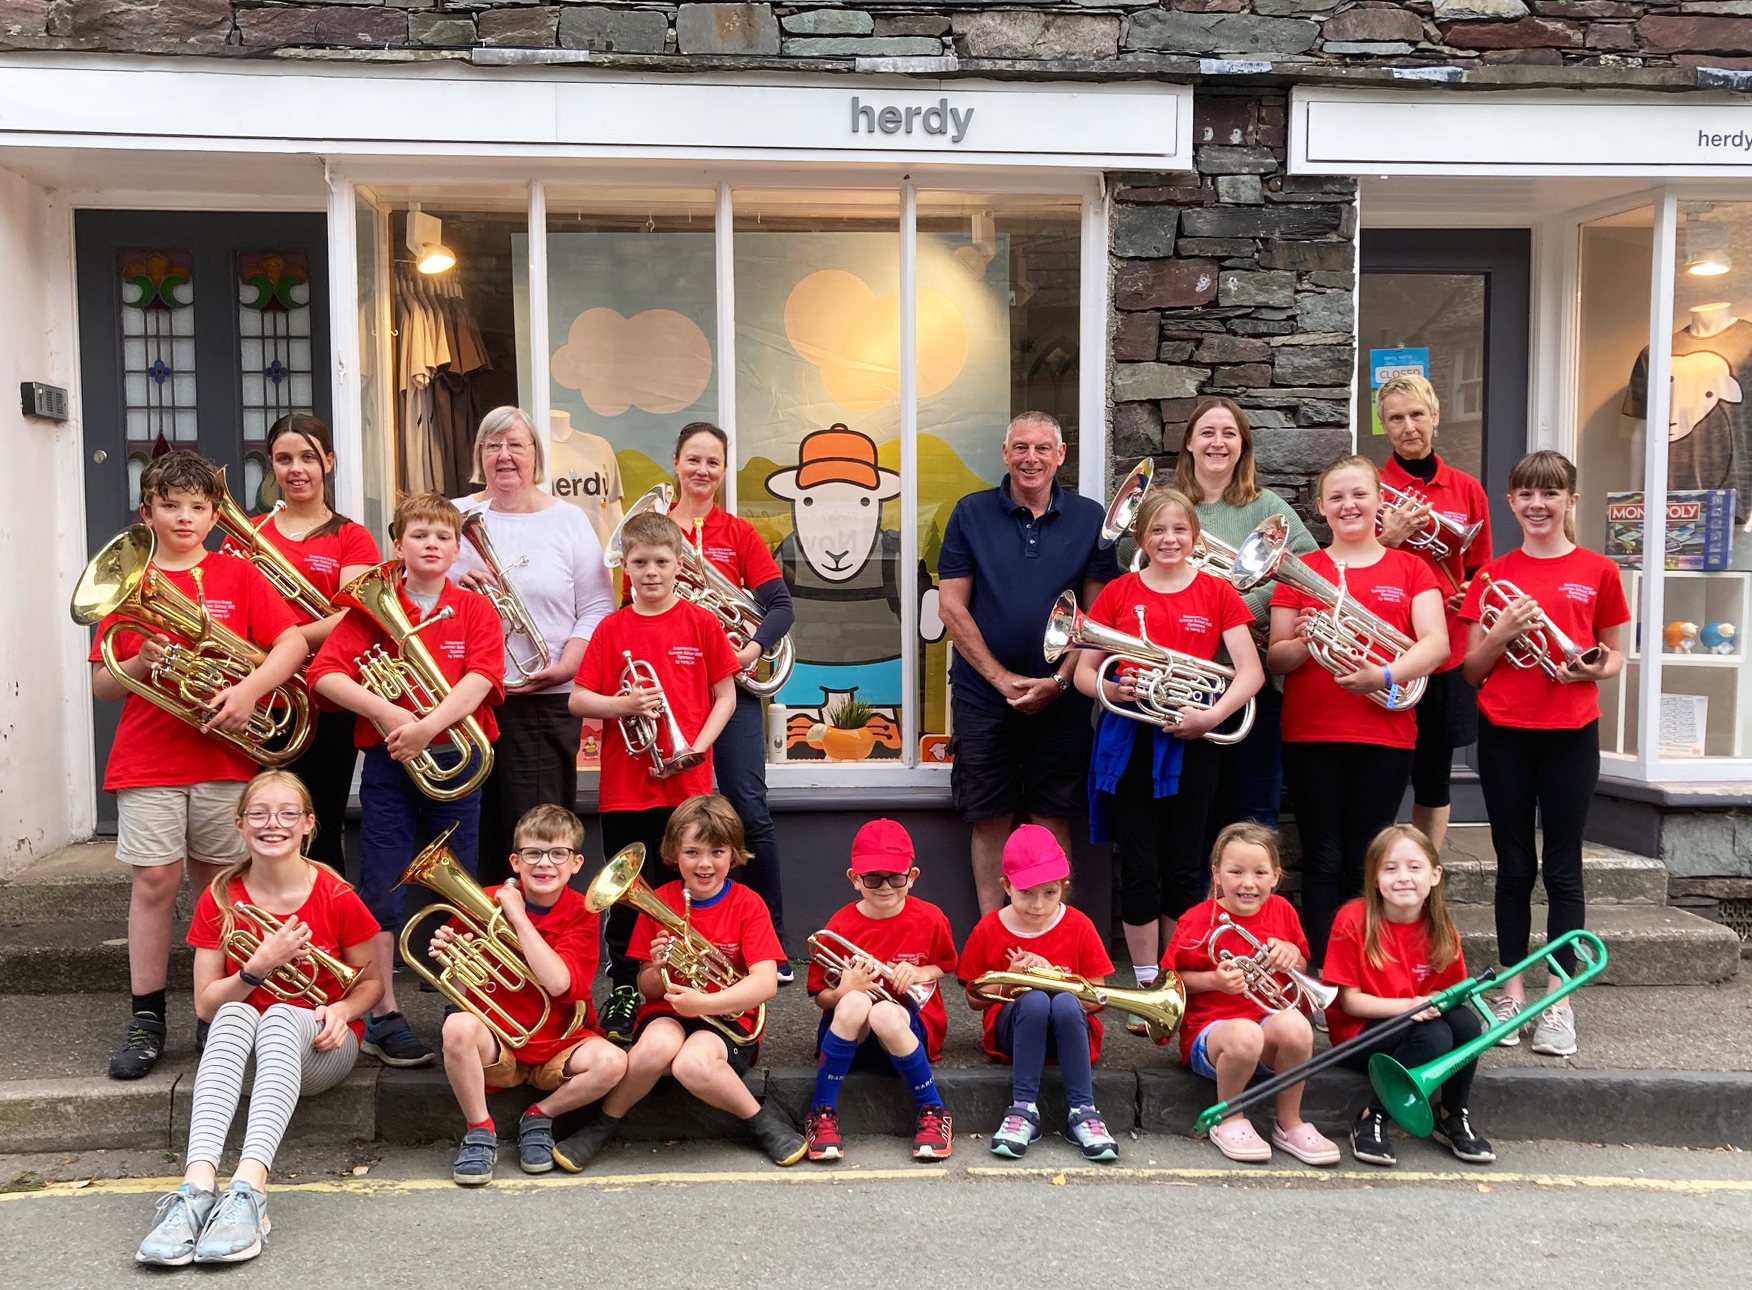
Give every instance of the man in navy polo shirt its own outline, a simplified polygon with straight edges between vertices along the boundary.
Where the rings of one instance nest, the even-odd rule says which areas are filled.
[[[956,808],[973,827],[972,861],[981,914],[1001,906],[1002,847],[1014,824],[1027,821],[1049,828],[1070,853],[1069,817],[1086,806],[1086,779],[1091,743],[1090,703],[1071,684],[1076,651],[1069,651],[1055,670],[1043,657],[1043,636],[1053,603],[1067,589],[1077,590],[1085,607],[1118,571],[1115,553],[1097,546],[1105,511],[1098,502],[1064,491],[1054,479],[1067,453],[1057,419],[1041,412],[1024,412],[1009,424],[1001,450],[1008,475],[997,486],[960,499],[945,529],[939,560],[939,614],[956,647],[952,680],[952,792]]]

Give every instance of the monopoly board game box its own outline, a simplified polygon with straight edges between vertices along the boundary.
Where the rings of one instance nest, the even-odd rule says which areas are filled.
[[[1736,491],[1730,490],[1669,491],[1666,498],[1665,565],[1666,569],[1715,571],[1728,568],[1732,552]],[[1640,491],[1607,493],[1605,553],[1624,567],[1643,566],[1644,493]]]

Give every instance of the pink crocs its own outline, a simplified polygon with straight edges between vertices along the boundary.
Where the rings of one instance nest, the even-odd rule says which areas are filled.
[[[1340,1148],[1322,1134],[1311,1123],[1305,1122],[1288,1131],[1274,1124],[1271,1142],[1302,1162],[1312,1166],[1325,1166],[1340,1163]]]
[[[1244,1116],[1237,1116],[1210,1129],[1208,1135],[1212,1143],[1230,1160],[1243,1163],[1262,1163],[1271,1160],[1271,1147],[1257,1133],[1250,1121]]]

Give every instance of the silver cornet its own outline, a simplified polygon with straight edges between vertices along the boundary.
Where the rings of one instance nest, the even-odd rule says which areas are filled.
[[[1047,662],[1057,662],[1069,648],[1087,648],[1108,651],[1098,673],[1099,682],[1118,682],[1112,671],[1121,664],[1132,666],[1136,690],[1136,709],[1110,701],[1103,683],[1096,692],[1103,707],[1118,716],[1171,729],[1181,724],[1183,706],[1207,710],[1218,702],[1237,673],[1229,667],[1159,645],[1147,639],[1143,606],[1136,606],[1140,633],[1136,638],[1088,620],[1078,608],[1074,591],[1066,590],[1053,605],[1042,648]],[[1255,701],[1250,697],[1242,710],[1239,728],[1231,732],[1208,731],[1203,737],[1216,744],[1233,744],[1247,737],[1255,717]]]
[[[1337,999],[1338,990],[1309,975],[1292,969],[1280,973],[1267,965],[1267,947],[1247,929],[1235,923],[1227,913],[1221,913],[1206,942],[1206,951],[1214,964],[1232,962],[1241,970],[1245,979],[1244,995],[1265,1011],[1273,1013],[1291,1010],[1323,1011]],[[1252,947],[1252,954],[1240,956],[1218,946],[1219,939],[1232,931]]]
[[[630,651],[623,651],[624,665],[619,696],[637,695],[642,691],[655,691],[661,708],[655,716],[640,714],[618,719],[629,752],[635,756],[648,755],[657,778],[665,778],[692,768],[704,761],[704,755],[691,749],[675,718],[656,673],[649,663],[634,658]]]
[[[1424,527],[1405,539],[1406,546],[1426,553],[1439,562],[1445,561],[1455,554],[1463,554],[1471,545],[1484,525],[1482,520],[1469,526],[1460,523],[1435,510],[1424,495],[1414,490],[1402,490],[1383,483],[1381,487],[1383,503],[1375,523],[1378,536],[1382,528],[1382,513],[1420,505],[1430,508]]]
[[[508,565],[500,560],[493,545],[483,513],[477,509],[464,516],[461,527],[462,536],[469,541],[496,582],[483,584],[482,591],[496,610],[503,626],[506,649],[506,684],[513,686],[520,685],[552,663],[549,648],[527,607],[508,575],[511,570],[528,565],[527,555]],[[529,640],[531,649],[527,656],[520,658],[511,643],[519,636]]]
[[[894,966],[879,959],[830,929],[824,928],[808,938],[807,944],[812,961],[823,968],[832,984],[857,960],[862,960],[872,967],[874,979],[868,990],[869,996],[878,1001],[898,1003],[912,1010],[918,1010],[936,993],[936,982],[917,982],[905,992],[898,992],[893,985]]]
[[[1525,634],[1507,646],[1505,655],[1513,666],[1524,669],[1537,668],[1552,680],[1557,680],[1563,669],[1578,664],[1592,666],[1605,657],[1606,650],[1598,644],[1583,650],[1553,623],[1541,608],[1538,617]],[[1526,597],[1526,593],[1513,583],[1494,579],[1481,571],[1484,587],[1480,602],[1480,623],[1489,631],[1515,600]]]

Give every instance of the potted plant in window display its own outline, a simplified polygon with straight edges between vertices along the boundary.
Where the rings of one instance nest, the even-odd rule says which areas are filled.
[[[874,746],[875,733],[870,724],[875,712],[873,705],[854,699],[846,699],[829,712],[820,737],[820,745],[827,758],[834,760],[861,760],[867,757]]]

